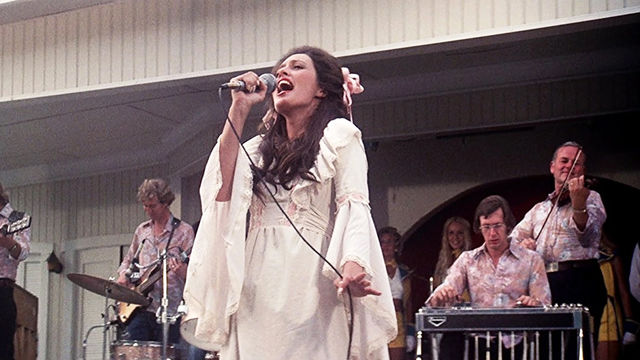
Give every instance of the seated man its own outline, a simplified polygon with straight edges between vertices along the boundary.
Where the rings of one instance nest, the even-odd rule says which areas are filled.
[[[515,225],[515,219],[506,200],[500,196],[492,195],[482,200],[475,211],[473,226],[475,232],[481,232],[484,239],[483,245],[473,250],[463,252],[451,267],[443,283],[437,287],[427,301],[428,306],[447,306],[455,303],[466,289],[469,293],[472,306],[481,308],[527,306],[535,306],[550,305],[551,295],[543,261],[539,254],[511,242],[507,235]],[[443,348],[448,347],[443,339]],[[454,358],[452,355],[445,358]]]

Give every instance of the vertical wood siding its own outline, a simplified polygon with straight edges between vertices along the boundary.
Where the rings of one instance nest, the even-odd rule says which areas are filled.
[[[16,209],[30,213],[32,217],[32,241],[52,243],[61,250],[64,241],[98,236],[128,233],[132,234],[138,224],[147,219],[140,205],[136,200],[137,188],[145,178],[165,176],[163,172],[166,166],[154,166],[139,169],[61,181],[17,187],[8,189],[11,203]],[[170,184],[175,187],[181,184]],[[177,187],[174,192],[181,190]]]
[[[275,60],[293,46],[304,44],[318,45],[334,53],[355,53],[374,50],[378,47],[401,47],[404,43],[420,41],[436,41],[440,38],[491,29],[508,31],[509,26],[530,26],[547,21],[568,21],[577,16],[602,13],[640,6],[640,0],[408,0],[243,0],[124,0],[107,4],[0,26],[0,101],[46,95],[50,93],[80,91],[84,88],[116,86],[200,72],[223,72]]]

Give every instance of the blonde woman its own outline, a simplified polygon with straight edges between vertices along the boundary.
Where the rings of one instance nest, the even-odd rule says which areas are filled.
[[[470,223],[462,217],[453,216],[446,220],[443,227],[441,247],[438,259],[434,273],[434,288],[438,286],[443,282],[449,268],[462,252],[471,249],[472,245]]]

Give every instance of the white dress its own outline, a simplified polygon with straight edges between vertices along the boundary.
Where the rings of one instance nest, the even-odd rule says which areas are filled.
[[[207,165],[201,188],[203,214],[191,258],[184,295],[189,310],[181,326],[183,335],[189,342],[206,349],[220,350],[221,360],[274,359],[346,359],[349,346],[349,300],[346,293],[338,297],[333,281],[338,276],[300,237],[267,193],[261,199],[252,193],[252,176],[245,155],[240,151],[236,167],[231,202],[216,202],[215,198],[221,182],[217,145]],[[364,268],[374,288],[381,291],[383,295],[354,298],[354,329],[350,351],[350,359],[388,359],[387,345],[396,335],[396,319],[386,270],[368,205],[367,164],[359,130],[346,119],[335,119],[328,124],[320,143],[320,152],[311,171],[319,183],[299,179],[290,191],[280,187],[276,191],[277,200],[307,241],[339,270],[348,261],[355,261]],[[254,161],[260,163],[258,147],[261,138],[256,137],[245,144]],[[247,208],[250,214],[248,232],[246,225]]]

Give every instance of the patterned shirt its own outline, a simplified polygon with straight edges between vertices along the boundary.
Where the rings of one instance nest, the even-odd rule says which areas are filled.
[[[469,290],[472,306],[482,308],[494,308],[515,307],[517,298],[524,294],[537,299],[544,305],[549,305],[551,301],[551,295],[543,261],[537,253],[510,242],[510,246],[501,256],[496,266],[487,250],[485,244],[475,249],[463,252],[451,267],[448,274],[443,283],[439,287],[447,285],[451,286],[457,294],[462,294],[464,290]]]
[[[153,233],[152,221],[148,220],[140,224],[135,231],[132,243],[126,256],[118,269],[120,275],[128,269],[139,247],[142,246],[138,255],[139,259],[138,263],[143,267],[141,273],[152,270],[155,266],[148,266],[153,264],[158,260],[162,250],[166,247],[172,228],[173,216],[171,216],[164,229],[162,234],[156,237]],[[176,257],[180,258],[182,252],[190,253],[193,245],[194,235],[193,228],[185,222],[181,221],[175,230],[169,246],[168,253],[170,257]],[[184,287],[184,280],[174,272],[169,271],[168,282],[169,313],[174,315],[181,300]],[[160,279],[155,284],[149,295],[153,300],[146,310],[155,313],[161,304],[162,295],[162,280]],[[157,264],[159,270],[162,270],[160,261]]]
[[[555,209],[550,214],[546,224],[540,233],[543,223],[553,205],[552,201],[546,200],[537,204],[526,214],[521,222],[515,227],[510,235],[518,243],[527,238],[534,238],[540,234],[536,244],[536,251],[542,256],[545,263],[573,260],[598,259],[599,255],[599,245],[601,236],[602,226],[606,219],[606,212],[600,196],[596,191],[591,190],[586,203],[586,207],[588,215],[588,220],[583,232],[578,229],[573,218],[573,210],[570,203]]]
[[[29,254],[30,250],[30,228],[28,228],[8,236],[13,238],[16,242],[17,241],[22,249],[17,259],[15,259],[10,255],[9,251],[10,250],[0,246],[0,278],[6,278],[14,280],[16,279],[17,269],[19,262],[25,260]],[[9,215],[14,211],[10,204],[6,204],[0,211],[0,227],[9,224]]]

